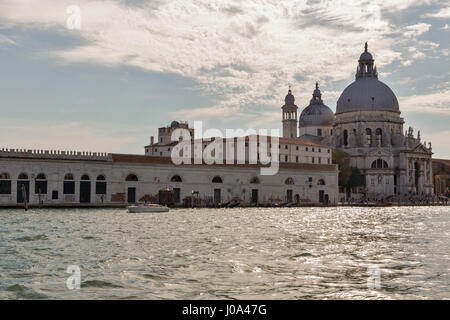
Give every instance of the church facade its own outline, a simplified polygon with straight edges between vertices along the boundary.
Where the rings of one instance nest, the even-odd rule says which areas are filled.
[[[378,74],[372,54],[368,52],[367,42],[365,48],[359,59],[354,82],[347,86],[338,99],[335,115],[330,108],[323,104],[320,91],[317,84],[311,102],[303,111],[298,121],[299,127],[299,138],[318,141],[335,149],[346,152],[351,158],[351,165],[360,169],[365,178],[365,193],[370,197],[384,198],[388,196],[417,194],[429,195],[433,194],[432,153],[431,143],[427,144],[421,140],[419,130],[416,135],[411,127],[404,131],[404,119],[402,118],[397,98],[391,89],[378,79]]]

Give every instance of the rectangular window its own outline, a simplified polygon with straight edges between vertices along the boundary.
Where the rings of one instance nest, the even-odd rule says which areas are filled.
[[[59,191],[55,190],[53,191],[52,192],[52,200],[57,200],[58,198],[58,192]]]
[[[285,162],[288,162],[288,156],[285,156]]]
[[[297,152],[299,149],[299,147],[297,145],[296,148]]]
[[[319,156],[318,161],[318,163],[321,164],[321,158]]]
[[[318,152],[321,152],[321,148],[320,149],[319,147]]]
[[[315,159],[316,158],[312,157],[312,163],[315,163]]]
[[[0,194],[11,194],[11,181],[9,180],[1,180],[0,183]]]
[[[63,194],[75,194],[75,182],[73,181],[64,181],[63,186]]]
[[[106,182],[102,181],[97,181],[96,184],[96,193],[97,195],[106,194],[107,186]]]
[[[315,148],[312,148],[312,152],[316,151],[315,150]]]
[[[322,136],[322,129],[317,129],[317,134],[318,136]]]
[[[285,145],[285,149],[287,150],[288,149],[288,145]]]
[[[37,180],[36,182],[35,180],[35,194],[47,194],[47,181],[41,181]]]
[[[299,158],[300,157],[296,156],[296,162],[300,161],[299,160]]]
[[[330,163],[330,159],[328,157],[327,162],[329,165]]]
[[[307,146],[305,149],[305,151],[308,151],[309,150]]]
[[[308,180],[310,182],[312,182],[312,177],[309,177]]]

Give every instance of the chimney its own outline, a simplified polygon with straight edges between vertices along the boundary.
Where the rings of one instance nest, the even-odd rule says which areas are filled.
[[[151,136],[150,139],[150,145],[153,145],[154,143],[154,136]]]

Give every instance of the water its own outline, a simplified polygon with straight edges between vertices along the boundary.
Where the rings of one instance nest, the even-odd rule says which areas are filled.
[[[338,299],[450,299],[450,207],[393,207],[389,208],[351,208],[215,209],[173,210],[168,213],[146,214],[130,214],[121,209],[22,210],[0,210],[0,299]],[[78,265],[81,270],[81,290],[68,290],[66,285],[68,265]],[[380,289],[368,289],[367,284],[369,266],[379,267]]]

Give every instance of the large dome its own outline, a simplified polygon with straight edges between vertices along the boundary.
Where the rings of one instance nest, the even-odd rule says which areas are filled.
[[[337,102],[336,114],[350,111],[371,110],[382,110],[399,112],[399,106],[398,101],[394,93],[387,85],[375,78],[362,78],[356,80],[343,91]]]
[[[322,100],[320,91],[316,82],[316,89],[314,90],[313,97],[310,102],[310,103],[302,112],[299,119],[299,126],[329,126],[333,125],[334,119],[334,114],[332,110],[328,106],[324,105]]]
[[[378,80],[378,75],[372,56],[367,50],[367,44],[366,42],[365,49],[359,60],[359,65],[355,76],[356,80],[343,91],[337,102],[336,114],[352,111],[360,111],[381,110],[399,112],[399,106],[397,98],[391,89],[385,84]]]

